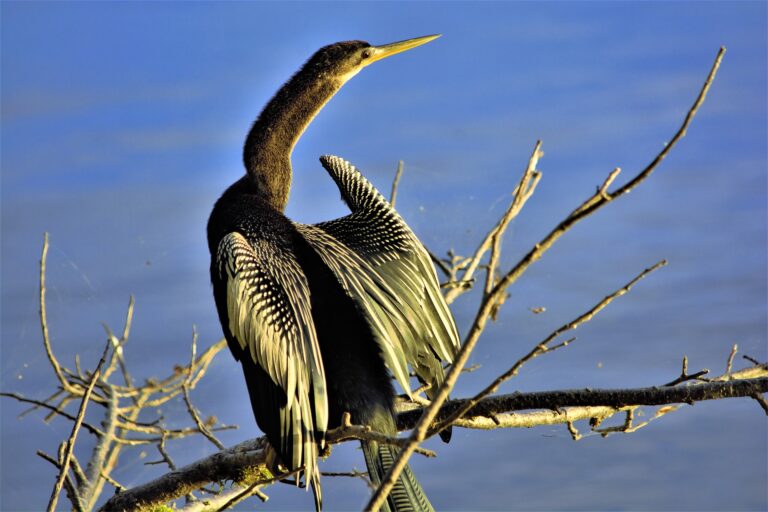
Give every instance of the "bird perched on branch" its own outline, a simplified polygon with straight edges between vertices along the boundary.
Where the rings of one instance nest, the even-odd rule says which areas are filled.
[[[311,226],[293,222],[284,215],[292,179],[291,154],[295,143],[319,111],[347,81],[369,64],[428,42],[439,36],[427,36],[376,47],[362,41],[339,42],[319,49],[266,105],[249,132],[243,151],[247,174],[227,189],[216,203],[207,225],[213,292],[223,330],[234,357],[241,362],[256,421],[275,448],[283,465],[292,471],[303,467],[304,481],[312,486],[318,510],[322,506],[317,461],[326,430],[339,426],[344,412],[350,412],[352,422],[391,436],[397,435],[393,406],[395,394],[391,374],[410,395],[409,364],[421,382],[430,384],[428,395],[435,394],[444,380],[443,362],[450,362],[460,346],[455,324],[439,290],[438,280],[427,252],[396,211],[350,163],[333,156],[323,156],[320,161],[336,183],[351,213],[345,217]],[[400,475],[386,506],[392,511],[430,511],[432,507],[409,468]],[[394,446],[365,440],[361,443],[371,480],[378,485],[398,454]]]

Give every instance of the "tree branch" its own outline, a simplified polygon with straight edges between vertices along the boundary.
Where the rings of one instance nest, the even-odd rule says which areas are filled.
[[[90,399],[90,396],[96,383],[100,376],[101,368],[105,361],[109,350],[109,343],[108,343],[85,391],[82,399],[80,407],[69,438],[64,444],[64,452],[61,458],[61,468],[48,503],[47,511],[51,512],[55,511],[58,498],[65,480],[68,476],[69,467],[75,442],[85,415],[85,412]]]
[[[747,397],[768,392],[768,376],[759,378],[712,382],[686,386],[667,387],[661,386],[627,389],[578,389],[523,393],[513,393],[485,398],[468,410],[467,417],[490,417],[499,413],[521,410],[543,409],[556,410],[566,407],[611,407],[615,409],[631,406],[650,406],[683,403],[691,404],[695,402],[738,397]],[[456,411],[461,409],[470,399],[461,399],[448,401],[440,410],[436,417],[437,420],[448,418]],[[405,429],[417,422],[421,409],[416,409],[398,414],[398,428]]]
[[[663,260],[646,269],[621,288],[605,297],[589,310],[573,320],[561,326],[539,343],[527,354],[520,359],[507,370],[473,398],[467,401],[464,406],[430,430],[428,437],[450,426],[453,421],[461,417],[469,411],[475,403],[496,392],[501,384],[517,374],[524,364],[542,354],[568,345],[573,339],[567,340],[555,346],[549,346],[552,342],[565,332],[572,330],[589,321],[616,298],[628,293],[635,284],[657,269],[667,265],[667,261]]]
[[[47,255],[49,247],[49,235],[46,231],[44,235],[44,241],[40,260],[39,293],[39,311],[42,335],[46,354],[51,365],[63,389],[72,392],[72,388],[64,375],[61,367],[54,355],[52,350],[47,323],[47,315],[45,295],[46,295],[46,288],[45,284]]]
[[[389,202],[394,209],[396,202],[399,183],[403,172],[404,167],[404,163],[401,159],[398,163],[397,170],[393,180]]]
[[[468,411],[468,416],[457,421],[455,426],[478,429],[512,428],[572,422],[583,419],[597,418],[601,421],[624,408],[645,405],[662,405],[739,397],[752,397],[768,391],[768,365],[749,369],[749,375],[758,374],[762,377],[741,380],[739,371],[731,375],[734,380],[713,382],[674,387],[653,387],[633,389],[580,389],[527,393],[515,393],[485,398]],[[264,482],[274,477],[267,469],[274,465],[274,454],[265,436],[244,442],[167,474],[151,482],[115,495],[101,508],[102,512],[141,509],[178,498],[211,482],[227,480],[239,481],[244,475],[260,472],[265,475]],[[398,430],[412,429],[423,412],[421,407],[398,413]],[[446,418],[465,404],[468,400],[453,400],[445,403],[436,416],[437,421]],[[524,410],[537,410],[530,413],[512,413]]]
[[[612,172],[595,194],[575,210],[526,255],[520,262],[503,276],[490,291],[485,294],[466,339],[431,406],[426,409],[409,437],[409,444],[403,448],[365,507],[366,512],[373,512],[380,509],[418,443],[425,439],[428,425],[432,423],[438,410],[447,398],[469,356],[485,327],[488,317],[493,315],[498,303],[503,302],[508,287],[517,280],[530,265],[537,260],[567,231],[575,224],[612,200],[627,193],[647,178],[684,135],[689,124],[702,104],[719,68],[725,49],[721,47],[705,82],[696,100],[687,115],[681,127],[668,144],[647,167],[625,185],[612,194],[606,190],[618,172]]]

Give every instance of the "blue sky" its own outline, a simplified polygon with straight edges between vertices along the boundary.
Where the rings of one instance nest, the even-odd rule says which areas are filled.
[[[484,367],[461,381],[457,396],[474,392],[554,328],[577,315],[645,267],[666,256],[672,263],[582,329],[575,345],[532,364],[503,391],[659,384],[676,377],[684,353],[694,366],[721,371],[733,342],[749,355],[766,360],[766,75],[766,4],[762,2],[208,3],[1,3],[2,24],[2,191],[2,388],[41,397],[53,386],[36,327],[36,268],[43,232],[50,231],[49,314],[54,344],[67,362],[77,354],[94,364],[102,348],[101,321],[120,326],[129,294],[137,296],[136,321],[128,357],[138,376],[160,375],[185,358],[193,323],[204,346],[222,336],[210,293],[204,228],[210,208],[222,190],[242,174],[241,145],[250,124],[271,95],[318,47],[342,39],[363,39],[379,44],[435,32],[444,36],[421,48],[371,66],[346,85],[309,128],[294,151],[294,185],[287,213],[298,221],[317,221],[345,214],[337,192],[316,158],[330,152],[352,160],[381,190],[387,190],[398,159],[406,161],[397,207],[430,249],[467,254],[500,214],[537,138],[544,140],[543,179],[536,194],[510,231],[503,262],[511,264],[592,191],[616,165],[624,169],[620,182],[647,164],[680,125],[721,45],[729,49],[711,95],[683,140],[648,183],[575,228],[517,283],[499,321],[490,327],[473,360]],[[563,428],[459,434],[435,461],[415,461],[415,471],[438,509],[766,509],[766,424],[755,405],[746,400],[689,408],[630,436],[572,442]],[[33,416],[17,421],[18,405],[2,400],[1,509],[38,509],[54,473],[33,455],[36,449],[53,450],[68,428],[65,423],[44,426]],[[241,377],[228,354],[222,354],[198,394],[200,408],[242,428],[225,439],[228,444],[256,435]],[[366,492],[358,483],[328,481],[325,500],[331,510],[360,507]],[[311,497],[282,485],[270,493],[275,509],[306,509]],[[157,473],[134,456],[120,478],[132,486]],[[363,465],[357,449],[337,449],[330,463],[339,469]],[[207,454],[207,446],[172,446],[182,464]],[[471,315],[471,297],[457,301],[454,311],[463,332]],[[534,317],[527,308],[543,304],[548,312]],[[472,470],[455,475],[457,464]]]

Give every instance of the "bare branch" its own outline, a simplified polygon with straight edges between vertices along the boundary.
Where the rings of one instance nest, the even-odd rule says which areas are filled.
[[[766,415],[768,415],[768,401],[766,401],[765,397],[759,393],[757,393],[751,396],[754,398],[762,408]]]
[[[103,478],[118,491],[122,491],[126,489],[127,488],[115,480],[108,474],[107,474],[103,472],[102,471],[101,476]]]
[[[684,356],[682,362],[682,367],[680,376],[674,380],[664,385],[665,386],[674,386],[683,382],[691,380],[698,380],[707,381],[701,377],[709,373],[709,369],[704,369],[700,371],[693,374],[687,374],[688,366],[688,360],[686,356]]]
[[[372,489],[375,489],[375,487],[371,481],[368,473],[363,471],[354,470],[347,472],[321,472],[322,477],[340,477],[359,478],[365,482],[366,486]]]
[[[725,49],[721,48],[697,99],[689,111],[681,127],[669,143],[646,168],[628,183],[612,194],[601,190],[575,210],[538,244],[489,291],[485,295],[464,345],[460,351],[440,390],[434,398],[431,406],[427,408],[409,438],[410,444],[401,450],[396,460],[365,507],[365,511],[374,511],[380,508],[413,452],[416,445],[425,438],[428,426],[432,421],[453,387],[460,372],[467,360],[485,326],[487,317],[493,314],[495,305],[506,292],[507,288],[560,237],[576,223],[617,197],[627,193],[647,178],[686,132],[688,126],[703,102],[720,65]],[[606,182],[613,181],[610,175]]]
[[[634,424],[635,415],[634,417],[635,408],[628,408],[626,411],[625,422],[621,425],[612,427],[598,428],[595,425],[592,429],[593,432],[602,436],[603,437],[607,437],[612,434],[617,433],[632,433],[647,426],[652,422],[664,416],[669,413],[677,410],[680,406],[666,406],[657,410],[653,416],[644,422]]]
[[[635,284],[657,269],[667,265],[667,261],[663,260],[646,269],[621,288],[610,294],[584,314],[558,328],[538,344],[527,354],[519,360],[472,399],[461,409],[431,430],[428,435],[433,435],[449,426],[452,421],[460,417],[481,399],[494,393],[503,382],[516,375],[524,364],[542,354],[568,345],[575,337],[550,348],[549,344],[565,332],[572,330],[589,321],[615,299],[629,292]]]
[[[270,498],[256,487],[250,491],[247,495],[243,495],[243,488],[236,487],[215,495],[200,499],[183,507],[179,512],[207,512],[217,510],[224,510],[231,507],[247,498],[251,496],[256,496],[264,503]]]
[[[397,170],[393,181],[392,186],[390,198],[390,203],[393,208],[395,207],[399,183],[402,175],[404,166],[404,163],[401,159],[398,163]]]
[[[590,388],[526,393],[516,393],[487,397],[472,407],[466,414],[470,417],[489,417],[493,414],[520,410],[543,409],[558,410],[565,407],[595,407],[604,406],[618,408],[643,405],[652,406],[680,403],[692,403],[700,401],[740,397],[751,397],[755,394],[768,392],[768,377],[764,376],[757,378],[742,379],[730,381],[715,381],[686,386],[599,390]],[[436,420],[444,420],[463,408],[470,399],[462,399],[448,401],[436,416]],[[398,428],[403,431],[418,422],[422,409],[401,412],[398,416]],[[768,375],[768,368],[764,368],[763,375]]]
[[[540,259],[545,252],[564,234],[572,228],[577,223],[615,199],[628,193],[638,185],[648,178],[670,151],[685,134],[690,123],[704,100],[715,77],[725,52],[725,48],[721,48],[718,53],[707,78],[695,102],[688,112],[682,126],[670,141],[648,166],[641,171],[626,184],[614,192],[608,192],[607,188],[618,174],[618,170],[612,171],[595,194],[575,209],[567,218],[562,221],[515,265],[497,284],[493,293],[498,292],[505,289],[517,280],[531,264]]]
[[[596,419],[596,424],[618,412],[642,405],[655,406],[739,397],[752,397],[757,394],[768,392],[768,365],[756,368],[762,377],[739,380],[737,371],[731,381],[715,381],[687,386],[597,390],[584,389],[526,393],[515,393],[485,398],[469,411],[468,416],[456,421],[455,426],[474,429],[519,428],[573,422],[585,419]],[[213,481],[233,480],[238,481],[244,474],[258,472],[262,468],[274,467],[274,453],[265,437],[244,442],[167,474],[153,481],[123,492],[111,498],[100,510],[104,511],[138,509],[178,498]],[[412,429],[421,417],[423,409],[417,408],[398,413],[398,430]],[[437,416],[438,420],[447,418],[465,404],[467,400],[452,400],[444,405]],[[268,479],[258,481],[257,486],[265,486]],[[535,410],[527,413],[515,412],[524,410]]]
[[[84,512],[83,506],[80,497],[77,492],[76,488],[69,475],[67,475],[64,482],[64,486],[66,490],[68,498],[73,505],[74,510],[77,512]],[[35,453],[43,459],[49,462],[60,471],[62,467],[58,461],[49,455],[39,450]]]
[[[54,512],[57,504],[59,494],[64,483],[65,478],[67,477],[75,441],[82,423],[89,400],[94,387],[100,375],[101,368],[105,361],[109,350],[109,345],[108,343],[85,391],[71,434],[65,445],[64,455],[61,464],[61,468],[50,499],[47,508],[47,512]]]
[[[377,432],[373,431],[370,426],[362,425],[352,425],[350,413],[345,412],[342,417],[341,425],[335,429],[329,430],[326,434],[325,439],[328,444],[335,444],[352,439],[361,440],[374,441],[383,444],[387,444],[397,446],[405,446],[408,439],[390,436]],[[428,457],[436,457],[435,452],[422,448],[418,448],[415,452]]]
[[[498,225],[489,233],[491,249],[486,275],[486,281],[484,293],[489,294],[494,285],[496,277],[496,270],[500,259],[503,236],[509,224],[520,212],[523,206],[532,195],[541,177],[541,173],[536,170],[537,162],[543,155],[541,149],[541,141],[537,141],[527,166],[519,183],[513,192],[513,201]]]
[[[300,473],[304,468],[303,467],[275,477],[262,482],[255,482],[249,485],[246,489],[239,493],[219,508],[218,507],[217,512],[223,511],[231,507],[250,496],[259,492],[258,487],[270,484]],[[267,497],[262,494],[264,497],[263,501],[266,501]]]
[[[463,265],[464,271],[458,283],[471,283],[475,272],[480,266],[481,261],[487,250],[492,250],[491,261],[487,269],[487,275],[491,279],[496,269],[500,253],[502,238],[509,224],[520,212],[527,201],[533,193],[540,179],[541,175],[536,169],[539,160],[543,155],[541,149],[542,141],[537,141],[527,165],[520,180],[514,189],[512,202],[497,223],[495,227],[491,229],[475,251],[472,257]],[[456,286],[446,290],[445,299],[448,304],[452,303],[459,295],[467,291],[468,286]],[[487,280],[486,285],[486,295],[489,291],[490,287]]]
[[[193,325],[193,332],[191,348],[191,357],[188,374],[182,385],[184,400],[187,407],[188,411],[201,434],[205,437],[221,451],[226,447],[214,436],[208,428],[201,420],[191,401],[190,394],[190,390],[193,386],[191,385],[195,363],[197,336],[196,328]]]
[[[439,258],[431,251],[427,249],[428,255],[429,253],[430,258],[435,265],[437,265],[444,274],[449,277],[451,276],[451,269],[443,260]]]
[[[52,350],[47,323],[46,301],[45,300],[46,291],[45,280],[47,255],[49,246],[49,235],[46,231],[44,235],[44,240],[40,262],[40,274],[39,281],[40,285],[39,294],[39,308],[41,328],[42,332],[44,345],[48,359],[63,389],[70,390],[71,386],[65,376],[58,361],[54,355]]]
[[[210,482],[230,480],[240,481],[251,468],[270,467],[274,460],[274,453],[265,437],[246,441],[228,449],[207,457],[173,472],[168,473],[157,479],[114,496],[98,510],[107,511],[137,510],[151,505],[163,503],[176,499],[204,486]]]
[[[726,366],[726,371],[725,373],[728,377],[730,374],[732,369],[733,361],[738,350],[738,344],[734,344],[728,358]]]
[[[59,415],[72,421],[76,421],[76,417],[66,412],[61,408],[52,406],[43,401],[27,398],[16,393],[0,392],[0,396],[12,398],[20,402],[33,404],[37,407],[50,410],[55,415]],[[83,421],[82,426],[86,428],[90,432],[95,435],[99,436],[104,434],[102,431],[87,422]]]

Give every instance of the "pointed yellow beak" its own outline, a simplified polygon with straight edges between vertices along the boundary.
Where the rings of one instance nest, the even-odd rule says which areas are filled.
[[[414,48],[429,42],[441,36],[441,34],[435,34],[392,43],[380,46],[372,46],[373,53],[366,63],[368,64]]]

